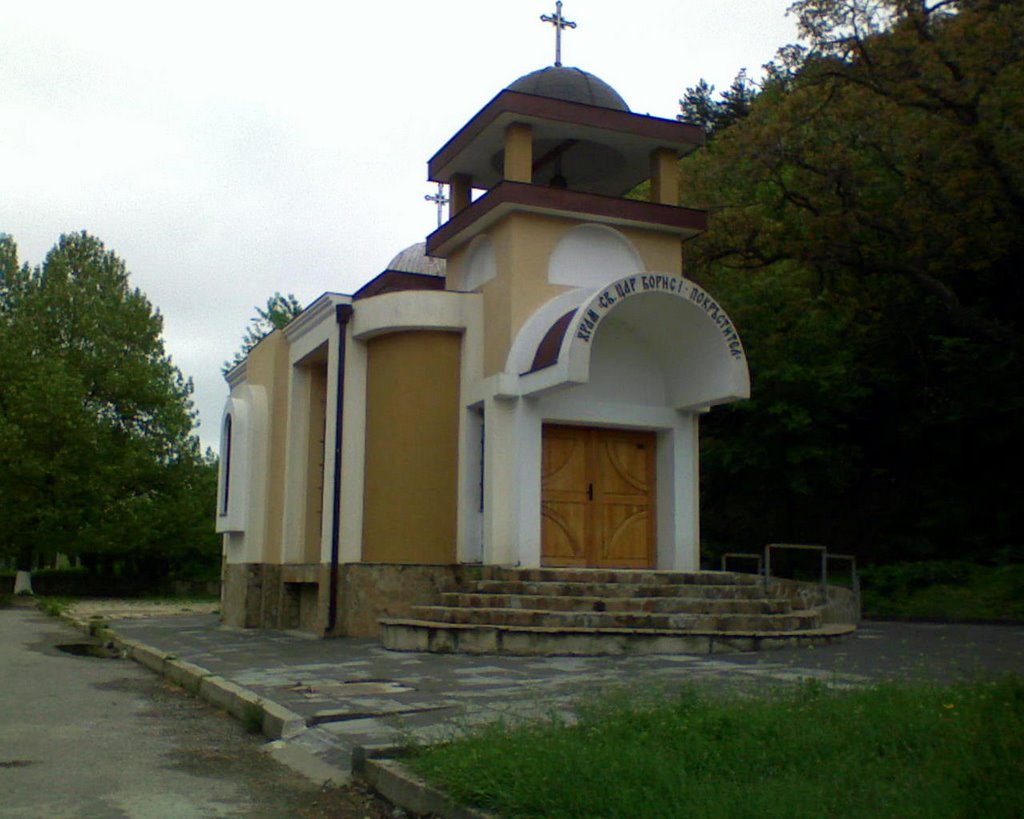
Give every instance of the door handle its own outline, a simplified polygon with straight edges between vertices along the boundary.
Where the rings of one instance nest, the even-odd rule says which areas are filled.
[[[589,483],[587,492],[588,500],[593,502],[593,483]]]

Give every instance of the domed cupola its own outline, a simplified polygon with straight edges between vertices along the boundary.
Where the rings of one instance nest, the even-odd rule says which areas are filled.
[[[444,288],[446,263],[444,259],[427,256],[425,242],[419,242],[403,249],[390,260],[383,272],[362,287],[353,294],[353,300],[359,300],[388,293],[412,290],[440,290]]]
[[[629,107],[619,93],[608,84],[596,76],[576,67],[550,66],[522,76],[508,86],[506,90],[527,94],[629,112]]]
[[[444,259],[511,213],[531,213],[549,218],[591,221],[650,229],[687,239],[706,228],[706,213],[680,208],[677,160],[703,143],[702,129],[685,123],[632,113],[622,96],[606,82],[585,70],[561,64],[561,31],[577,27],[564,17],[560,0],[553,15],[541,15],[541,20],[554,26],[556,34],[555,64],[523,75],[499,92],[428,161],[429,180],[450,185],[449,220],[427,238],[426,253]],[[625,197],[648,178],[651,182],[649,207]],[[474,200],[473,189],[487,192]]]
[[[385,271],[424,275],[445,276],[445,260],[427,256],[425,242],[419,242],[405,248],[393,257],[386,267]]]

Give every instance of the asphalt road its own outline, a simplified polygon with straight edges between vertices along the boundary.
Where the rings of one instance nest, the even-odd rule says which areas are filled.
[[[391,817],[391,806],[355,787],[321,788],[271,759],[263,750],[264,738],[248,734],[237,722],[127,660],[71,655],[56,646],[86,642],[81,633],[31,608],[0,609],[0,817],[121,817],[170,819],[208,817]]]

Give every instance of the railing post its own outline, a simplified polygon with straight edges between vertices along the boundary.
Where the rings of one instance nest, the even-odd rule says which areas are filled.
[[[828,553],[826,548],[821,551],[821,579],[822,605],[827,605],[829,600],[828,593]]]

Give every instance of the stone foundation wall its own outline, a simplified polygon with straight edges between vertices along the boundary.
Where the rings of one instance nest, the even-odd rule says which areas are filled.
[[[816,582],[800,581],[773,577],[770,582],[770,596],[791,600],[795,607],[807,608],[812,607],[822,607],[823,624],[856,624],[861,621],[860,602],[858,596],[850,589],[831,585],[827,586],[828,596],[827,602],[822,600],[821,584]]]
[[[281,565],[275,564],[225,564],[223,569],[222,620],[225,625],[246,628],[295,629],[322,634],[326,627],[329,566],[318,564]]]
[[[382,617],[410,617],[412,606],[437,604],[440,600],[440,594],[481,576],[480,566],[359,563],[339,566],[338,624],[331,636],[377,637],[379,633],[378,619]]]
[[[263,564],[238,564],[226,563],[223,568],[222,595],[222,621],[225,625],[243,628],[257,627],[261,624]]]
[[[325,636],[377,637],[379,633],[378,619],[382,617],[409,617],[413,606],[437,604],[443,591],[454,589],[462,583],[480,577],[480,566],[441,565],[378,564],[340,564],[338,572],[337,614],[335,627],[328,631],[330,564],[225,564],[223,571],[222,620],[225,625],[246,628],[295,629]]]

